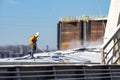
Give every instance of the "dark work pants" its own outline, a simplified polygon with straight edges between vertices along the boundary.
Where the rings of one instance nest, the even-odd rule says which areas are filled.
[[[30,53],[31,58],[34,58],[34,56],[33,56],[36,51],[36,45],[35,45],[30,48],[32,48],[31,51],[31,55]]]

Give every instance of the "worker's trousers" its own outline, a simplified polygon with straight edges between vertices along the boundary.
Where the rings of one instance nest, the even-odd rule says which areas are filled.
[[[32,46],[31,49],[30,54],[31,58],[34,58],[34,54],[36,51],[36,45]]]

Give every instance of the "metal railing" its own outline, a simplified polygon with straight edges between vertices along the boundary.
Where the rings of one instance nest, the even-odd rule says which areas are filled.
[[[53,65],[54,66],[50,65],[52,66],[33,66],[29,67],[28,65],[28,67],[24,66],[14,67],[16,66],[12,67],[0,67],[0,80],[27,80],[25,79],[32,80],[119,80],[120,78],[120,65],[91,65],[93,66],[85,65],[68,65],[70,66],[61,65],[57,66]]]
[[[120,25],[117,27],[116,28],[114,32],[106,43],[102,46],[101,51],[101,64],[116,64],[120,59]],[[109,50],[106,51],[106,50],[109,46]],[[111,44],[112,44],[112,45],[111,46]]]

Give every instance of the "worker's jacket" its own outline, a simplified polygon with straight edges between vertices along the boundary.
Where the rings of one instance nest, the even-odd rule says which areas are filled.
[[[34,35],[30,37],[29,42],[30,47],[31,46],[35,46],[37,41],[37,37]]]

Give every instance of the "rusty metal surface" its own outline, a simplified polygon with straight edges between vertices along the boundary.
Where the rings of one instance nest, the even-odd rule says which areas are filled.
[[[62,50],[66,49],[70,49],[71,47],[71,45],[75,48],[81,45],[84,46],[87,41],[90,42],[95,42],[99,41],[102,42],[103,40],[103,36],[105,31],[105,27],[107,20],[92,20],[84,21],[80,20],[76,20],[74,21],[67,21],[59,22],[59,24],[58,28],[59,26],[58,30],[59,28],[58,33],[59,34],[58,39],[59,39],[57,44],[59,45],[58,48],[58,49]]]

